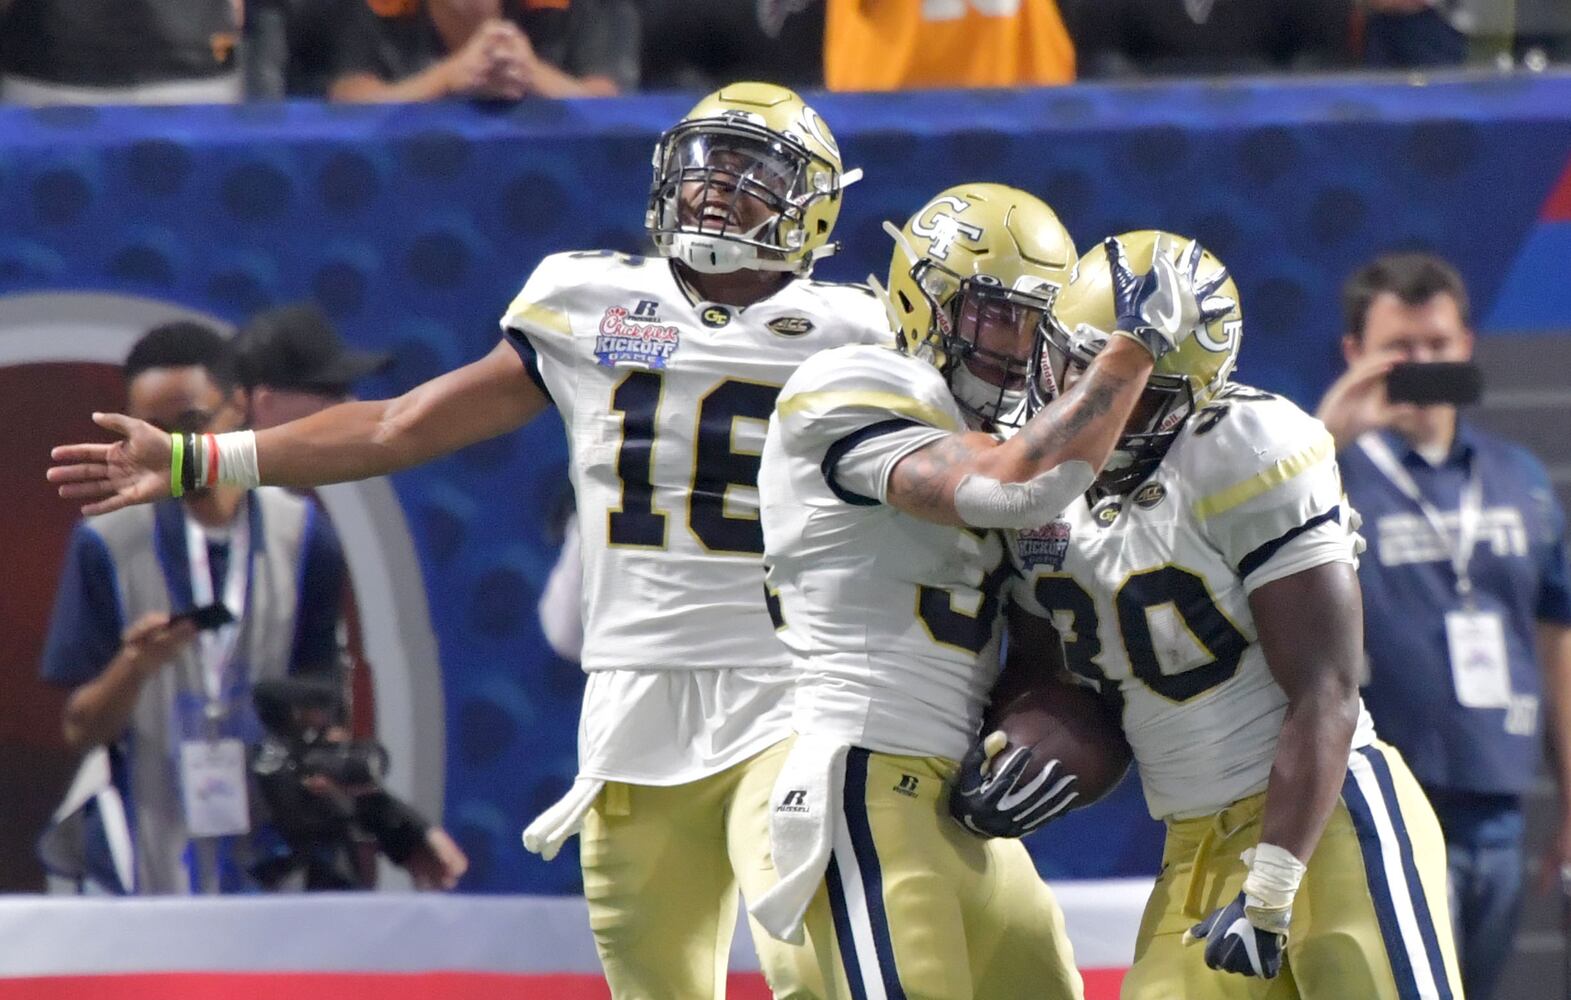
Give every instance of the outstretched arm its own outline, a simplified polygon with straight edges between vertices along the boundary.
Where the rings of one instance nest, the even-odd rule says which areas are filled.
[[[886,502],[909,514],[935,523],[981,527],[1034,527],[1044,522],[1090,486],[1110,454],[1146,384],[1153,362],[1151,353],[1137,342],[1123,337],[1112,339],[1073,387],[1029,420],[1014,437],[1002,443],[982,432],[946,435],[899,460],[891,473]]]
[[[532,382],[514,348],[503,342],[481,359],[425,383],[396,398],[382,401],[351,401],[256,434],[256,455],[262,484],[307,487],[366,478],[407,468],[519,427],[548,404],[548,399]],[[124,438],[112,444],[77,444],[54,448],[48,478],[65,498],[94,501],[83,506],[83,513],[93,515],[170,495],[171,436],[146,423],[118,414],[95,414],[94,421]]]

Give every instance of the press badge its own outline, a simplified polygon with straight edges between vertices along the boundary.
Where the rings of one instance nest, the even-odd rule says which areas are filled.
[[[188,830],[192,837],[211,837],[240,835],[250,832],[244,745],[240,740],[229,738],[209,741],[189,740],[181,743],[180,754],[182,794]]]
[[[1502,617],[1496,612],[1457,610],[1446,613],[1445,620],[1449,653],[1458,703],[1467,708],[1507,708],[1511,701],[1510,680]]]

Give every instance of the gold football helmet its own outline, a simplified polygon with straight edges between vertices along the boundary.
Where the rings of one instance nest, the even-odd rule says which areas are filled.
[[[998,184],[974,183],[950,187],[933,198],[900,229],[884,224],[896,242],[888,275],[887,302],[901,351],[929,361],[943,373],[958,403],[978,427],[1016,427],[1026,418],[1026,380],[1039,322],[1061,287],[1068,282],[1076,256],[1072,238],[1049,206],[1024,191]]]
[[[860,177],[860,170],[845,171],[833,136],[822,118],[793,91],[773,84],[749,82],[729,85],[702,99],[681,121],[661,136],[653,157],[654,176],[646,212],[646,228],[659,251],[702,272],[723,273],[744,269],[809,273],[814,262],[833,253],[837,246],[828,241],[841,206],[841,191]]]
[[[1145,230],[1118,235],[1128,269],[1137,274],[1149,270],[1157,254],[1165,255],[1190,282],[1199,308],[1199,322],[1172,350],[1157,361],[1142,396],[1096,486],[1103,493],[1125,493],[1139,485],[1160,463],[1187,419],[1223,389],[1236,364],[1241,341],[1242,315],[1237,287],[1222,262],[1191,239],[1160,231]],[[1033,407],[1042,405],[1075,378],[1106,345],[1116,322],[1114,286],[1105,244],[1099,244],[1079,259],[1075,273],[1047,313],[1028,385],[1033,393]]]

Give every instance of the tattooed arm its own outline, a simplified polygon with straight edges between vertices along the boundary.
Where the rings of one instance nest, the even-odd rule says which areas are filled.
[[[890,474],[886,502],[907,513],[936,523],[982,527],[1034,526],[1043,522],[1031,520],[1065,493],[1071,498],[1086,487],[1106,462],[1144,388],[1152,366],[1152,354],[1133,340],[1116,337],[1098,356],[1075,385],[1027,422],[1016,435],[1004,443],[980,432],[947,435],[901,458]],[[1084,485],[1051,481],[1055,472],[1073,468]]]

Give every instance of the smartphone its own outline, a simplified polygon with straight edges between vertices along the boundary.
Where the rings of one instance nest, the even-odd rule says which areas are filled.
[[[1472,362],[1433,362],[1425,363],[1403,362],[1395,365],[1386,376],[1387,398],[1393,403],[1468,405],[1478,402],[1482,395],[1483,383],[1481,370]]]
[[[171,617],[171,624],[184,620],[191,620],[200,632],[219,628],[237,620],[229,609],[223,602],[216,602],[206,606],[181,613]]]

